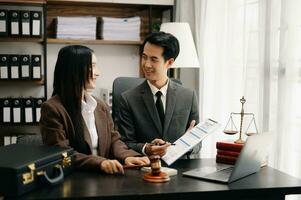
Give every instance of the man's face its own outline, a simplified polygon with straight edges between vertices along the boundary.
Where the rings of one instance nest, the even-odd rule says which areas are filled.
[[[144,47],[141,60],[141,65],[146,79],[152,82],[153,81],[164,81],[167,77],[167,71],[174,61],[173,58],[169,59],[170,60],[165,61],[163,55],[163,48],[159,46],[151,44],[147,42]]]

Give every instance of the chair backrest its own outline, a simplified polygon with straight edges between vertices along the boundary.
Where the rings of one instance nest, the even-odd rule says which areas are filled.
[[[37,135],[21,135],[17,136],[17,140],[16,143],[18,144],[22,144],[37,145],[43,145],[42,138],[40,134],[35,134]]]
[[[112,116],[114,121],[117,126],[118,124],[118,117],[120,110],[120,106],[121,94],[126,91],[135,87],[139,85],[144,81],[145,81],[145,78],[129,77],[118,77],[113,81],[112,96]],[[177,79],[171,78],[174,81],[181,85],[182,85],[181,81]]]
[[[128,77],[118,77],[113,81],[112,96],[112,116],[115,123],[116,124],[118,124],[118,117],[120,109],[120,105],[121,95],[122,93],[137,86],[142,83],[145,79],[144,78]]]

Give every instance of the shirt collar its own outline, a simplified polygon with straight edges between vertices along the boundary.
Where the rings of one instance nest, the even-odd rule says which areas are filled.
[[[147,82],[150,88],[153,95],[154,95],[159,91],[161,91],[163,96],[165,97],[166,96],[169,82],[169,80],[168,78],[166,83],[160,90],[153,85],[151,83],[148,79]]]
[[[95,99],[88,93],[85,90],[84,95],[86,101],[82,100],[82,112],[83,110],[88,111],[94,111],[97,105],[97,103]]]

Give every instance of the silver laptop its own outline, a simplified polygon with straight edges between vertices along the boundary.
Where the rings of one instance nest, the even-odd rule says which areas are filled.
[[[183,173],[184,177],[185,176],[202,179],[212,181],[224,183],[230,183],[244,177],[249,175],[255,173],[260,170],[262,159],[267,155],[268,151],[268,146],[272,141],[272,135],[269,133],[262,133],[264,134],[259,134],[248,137],[246,142],[234,166],[232,165],[221,164],[217,163],[216,166],[206,166],[188,171]]]

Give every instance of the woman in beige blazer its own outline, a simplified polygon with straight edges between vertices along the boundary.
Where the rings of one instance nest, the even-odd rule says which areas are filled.
[[[64,47],[59,52],[54,73],[53,93],[51,98],[42,105],[40,124],[42,136],[44,144],[51,145],[56,145],[64,147],[73,147],[75,151],[75,166],[81,169],[96,170],[100,170],[110,174],[120,173],[124,173],[122,163],[126,165],[140,165],[149,164],[148,157],[139,157],[142,155],[130,149],[120,140],[120,134],[114,130],[114,125],[107,105],[103,102],[90,95],[87,91],[96,88],[96,79],[99,75],[99,70],[96,65],[96,57],[90,48],[78,45],[73,45]]]

